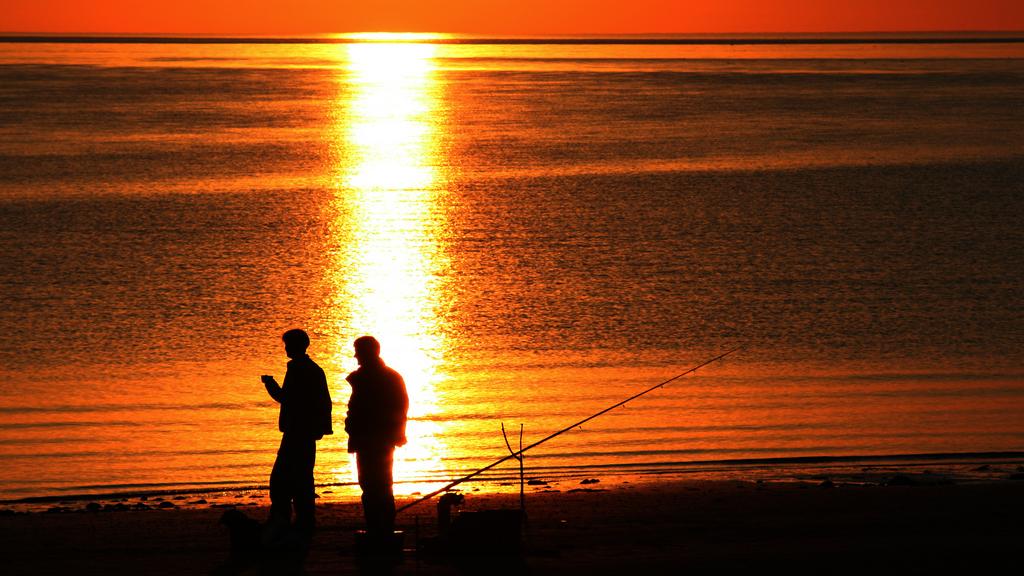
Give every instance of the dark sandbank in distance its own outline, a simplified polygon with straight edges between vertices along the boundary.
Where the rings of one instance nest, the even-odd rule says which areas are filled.
[[[1024,482],[1011,480],[973,483],[943,483],[845,484],[841,482],[778,482],[702,481],[632,484],[560,482],[561,491],[537,491],[528,495],[525,563],[530,574],[560,574],[797,573],[990,573],[1017,562],[1024,518]],[[0,531],[6,574],[204,574],[226,558],[229,538],[218,522],[223,508],[170,508],[145,511],[0,515]],[[309,574],[357,574],[353,533],[363,522],[356,502],[320,504],[318,514],[319,526],[306,565]],[[436,517],[431,502],[398,518],[411,546],[417,536],[434,534]],[[467,494],[466,510],[518,507],[518,494]],[[420,561],[409,553],[394,574],[457,574],[451,564]],[[262,506],[241,507],[251,517],[263,520],[268,510]]]
[[[339,36],[236,36],[134,35],[0,34],[0,43],[85,43],[108,44],[318,44],[393,43],[524,45],[786,45],[925,44],[988,44],[1024,43],[1024,32],[959,32],[954,33],[892,33],[798,34],[674,35],[544,36],[529,37],[507,36],[440,35],[409,38],[375,38]]]

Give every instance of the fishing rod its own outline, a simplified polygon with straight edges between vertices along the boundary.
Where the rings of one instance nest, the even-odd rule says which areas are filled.
[[[493,468],[513,458],[517,458],[525,452],[577,427],[610,411],[696,371],[701,368],[717,361],[739,350],[743,346],[739,346],[699,364],[673,377],[659,383],[624,400],[610,406],[582,420],[553,433],[542,439],[531,444],[463,477],[453,481],[445,486],[397,509],[396,514],[432,498]]]

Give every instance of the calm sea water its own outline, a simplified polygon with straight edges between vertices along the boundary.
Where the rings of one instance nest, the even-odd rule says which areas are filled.
[[[648,473],[714,460],[1022,450],[1024,445],[1024,51],[1021,45],[680,46],[351,44],[347,45],[0,44],[0,497],[264,484],[277,449],[276,408],[257,379],[261,373],[283,374],[282,331],[304,326],[314,338],[310,353],[329,373],[338,434],[319,443],[317,482],[346,484],[353,478],[342,429],[353,338],[369,332],[383,341],[383,358],[405,375],[412,398],[411,444],[398,452],[401,492],[420,490],[506,455],[501,422],[530,442],[736,345],[743,351],[528,453],[527,467],[534,475]]]

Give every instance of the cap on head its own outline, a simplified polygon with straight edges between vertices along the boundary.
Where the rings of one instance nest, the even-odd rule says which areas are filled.
[[[357,357],[372,358],[379,357],[380,351],[380,343],[372,336],[363,336],[356,339],[353,344],[355,351]]]
[[[299,351],[304,351],[309,347],[310,341],[309,337],[306,332],[300,329],[292,329],[285,332],[282,336],[282,341],[284,342],[287,349],[293,349]]]

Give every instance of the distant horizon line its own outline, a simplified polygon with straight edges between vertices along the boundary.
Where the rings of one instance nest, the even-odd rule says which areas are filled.
[[[379,43],[464,44],[598,44],[703,45],[840,44],[963,44],[986,43],[1024,43],[1024,30],[1018,31],[915,31],[893,32],[812,32],[664,33],[491,35],[463,33],[403,33],[381,32],[359,33],[325,33],[298,35],[143,33],[40,33],[0,32],[0,43],[86,43],[159,44],[334,44]]]

